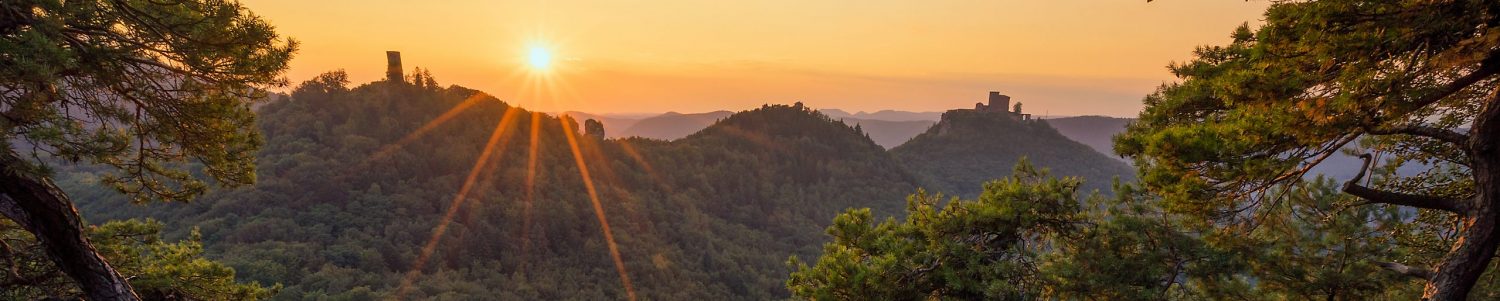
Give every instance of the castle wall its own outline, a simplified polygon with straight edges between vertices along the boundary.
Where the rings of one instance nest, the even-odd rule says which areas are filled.
[[[999,92],[991,91],[989,95],[988,103],[987,107],[988,111],[1004,112],[1009,110],[1010,106],[1010,96],[1000,94]]]

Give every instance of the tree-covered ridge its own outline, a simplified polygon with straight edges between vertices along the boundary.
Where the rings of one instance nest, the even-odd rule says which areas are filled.
[[[690,137],[671,142],[637,138],[604,140],[581,134],[583,122],[525,111],[464,87],[439,88],[428,80],[410,80],[418,85],[380,82],[351,87],[342,73],[334,71],[302,84],[288,96],[261,106],[259,126],[267,142],[260,154],[257,186],[211,193],[189,205],[135,205],[101,190],[91,179],[97,171],[86,168],[63,170],[61,185],[80,198],[85,213],[94,221],[147,216],[167,222],[168,237],[184,237],[188,226],[198,225],[208,255],[237,269],[239,279],[285,286],[273,299],[370,299],[392,295],[422,255],[422,249],[444,217],[488,139],[500,125],[497,145],[430,255],[403,298],[617,299],[625,296],[567,136],[571,135],[586,166],[636,295],[642,299],[770,299],[786,297],[784,259],[793,255],[811,257],[825,240],[816,230],[828,226],[828,217],[848,208],[873,207],[885,213],[898,211],[900,197],[916,189],[915,177],[856,129],[800,106],[772,105],[734,115]]]
[[[769,187],[745,187],[726,196],[732,198],[745,195],[770,194],[765,188],[778,189],[811,183],[835,189],[827,191],[806,191],[810,193],[842,194],[855,199],[864,199],[894,195],[903,195],[916,188],[917,177],[903,168],[894,158],[859,129],[830,118],[797,103],[791,106],[771,105],[733,115],[680,141],[704,150],[704,154],[734,154],[748,156],[741,158],[717,157],[706,158],[704,164],[721,165],[730,162],[744,162],[750,165],[721,168],[726,171],[759,172],[756,177],[773,181]],[[829,201],[831,195],[796,197],[792,199],[781,199],[767,196],[766,200],[779,202],[762,205],[779,207],[783,210],[813,210],[830,214],[842,211],[845,204]],[[872,201],[860,207],[873,207],[885,214],[894,213],[900,209],[899,202],[887,200]],[[856,187],[860,189],[836,189],[838,187]],[[724,178],[744,175],[724,174]],[[785,196],[801,195],[805,193],[794,193]],[[882,186],[896,183],[902,184],[895,186]]]
[[[976,200],[944,202],[942,195],[931,195],[921,192],[908,198],[905,221],[888,218],[881,222],[866,209],[852,210],[838,216],[827,230],[834,240],[823,247],[824,255],[811,267],[794,257],[788,263],[797,269],[787,283],[798,297],[822,300],[915,300],[935,297],[974,300],[1014,300],[1037,299],[1040,284],[1034,269],[1036,253],[1044,249],[1041,238],[1061,232],[1072,232],[1079,205],[1076,195],[1080,181],[1076,178],[1064,179],[1049,178],[1023,162],[1013,176],[985,184],[985,193]]]
[[[969,110],[953,110],[943,114],[943,120],[906,143],[891,150],[907,166],[924,177],[929,189],[949,194],[972,197],[980,193],[978,184],[1008,175],[1013,163],[1024,157],[1037,166],[1050,169],[1059,176],[1075,176],[1091,180],[1082,189],[1108,191],[1107,181],[1115,177],[1134,179],[1134,172],[1129,166],[1063,136],[1043,121],[1018,120],[1003,112],[984,112]]]
[[[1192,217],[1161,211],[1161,199],[1133,185],[1116,184],[1113,197],[1080,194],[1081,178],[1056,178],[1022,161],[1010,176],[983,184],[983,194],[973,199],[947,198],[920,191],[908,198],[905,219],[880,219],[866,210],[850,210],[836,217],[826,233],[834,240],[824,245],[822,255],[807,263],[794,256],[788,263],[794,269],[787,284],[797,299],[820,300],[1254,300],[1410,300],[1421,293],[1421,283],[1392,273],[1381,273],[1382,265],[1369,259],[1404,255],[1411,251],[1394,243],[1403,236],[1394,232],[1407,217],[1397,209],[1373,207],[1341,208],[1351,198],[1337,191],[1337,184],[1323,179],[1279,189],[1290,196],[1281,207],[1257,213],[1266,223],[1243,232],[1202,232],[1191,227]]]

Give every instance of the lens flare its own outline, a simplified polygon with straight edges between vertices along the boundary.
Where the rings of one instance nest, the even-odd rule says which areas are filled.
[[[365,160],[366,162],[383,159],[408,144],[423,136],[428,132],[440,125],[450,120],[488,96],[487,94],[481,93],[475,93],[454,107],[420,127],[416,130],[400,139],[396,142],[385,146],[375,152],[375,153]]]
[[[502,143],[518,109],[509,106],[495,128],[455,197],[451,201],[443,218],[434,229],[432,235],[424,246],[419,256],[402,280],[396,291],[392,296],[391,300],[400,300],[420,273],[437,246],[457,212],[462,206],[467,198],[470,191],[476,183],[483,170],[498,147],[503,151],[504,143]]]
[[[653,179],[660,188],[669,193],[674,193],[674,189],[667,183],[665,178],[661,176],[645,158],[640,154],[629,140],[621,140],[618,144],[626,155],[639,164],[647,174],[649,176]]]
[[[523,221],[521,233],[521,238],[522,242],[520,262],[522,263],[521,269],[524,273],[526,266],[528,254],[531,242],[530,239],[532,219],[532,206],[535,196],[535,183],[537,168],[537,162],[539,150],[539,137],[541,124],[542,114],[537,112],[532,112],[530,120],[530,140],[526,173],[524,182],[525,190],[523,202]]]
[[[566,119],[561,119],[563,134],[566,138],[588,195],[593,206],[596,217],[600,223],[609,251],[627,295],[628,300],[636,300],[635,293],[625,266],[622,259],[607,219],[588,169],[573,130]]]

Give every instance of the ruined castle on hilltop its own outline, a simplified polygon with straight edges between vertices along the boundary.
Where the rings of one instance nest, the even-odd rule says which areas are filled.
[[[1023,114],[1021,108],[1021,103],[1017,102],[1013,107],[1009,104],[1011,99],[1008,95],[1003,95],[995,91],[989,91],[988,104],[982,103],[976,103],[974,111],[981,112],[1005,113],[1015,120],[1031,120],[1031,114]]]
[[[404,76],[402,66],[400,51],[386,51],[388,63],[387,74],[387,80],[391,82],[404,82]]]

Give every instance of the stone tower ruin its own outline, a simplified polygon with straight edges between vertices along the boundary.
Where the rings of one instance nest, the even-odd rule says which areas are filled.
[[[1011,98],[1007,95],[1003,95],[996,91],[990,91],[989,93],[987,109],[994,111],[1005,111],[1009,110],[1010,106],[1010,102]]]
[[[388,68],[387,71],[387,80],[393,82],[404,82],[403,68],[402,67],[400,52],[398,51],[387,51]]]

